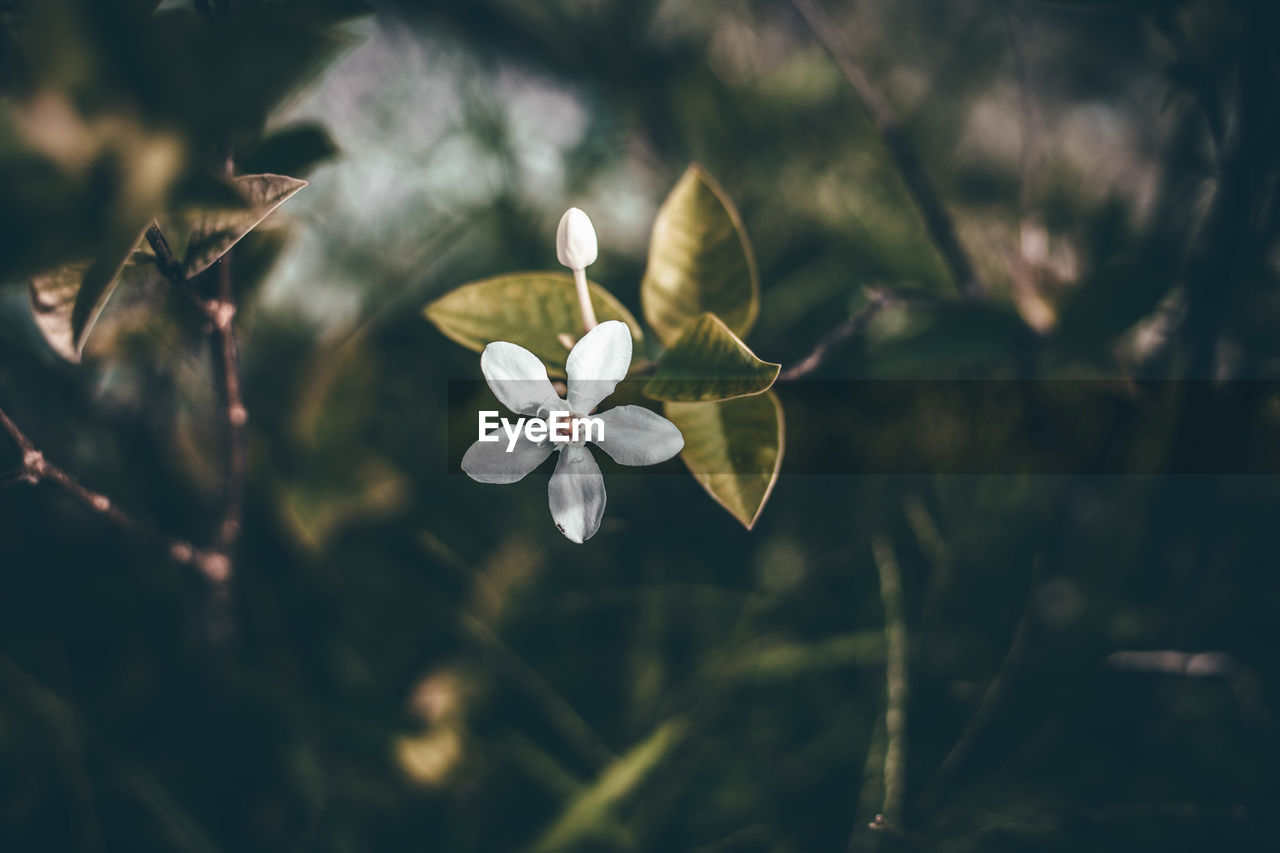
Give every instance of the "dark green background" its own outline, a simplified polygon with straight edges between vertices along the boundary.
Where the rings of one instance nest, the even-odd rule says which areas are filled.
[[[518,850],[532,846],[569,810],[580,850],[1269,850],[1276,844],[1278,669],[1276,522],[1280,488],[1273,476],[858,476],[823,472],[818,418],[858,414],[816,410],[778,386],[792,426],[782,477],[755,530],[747,533],[672,462],[665,476],[627,476],[606,465],[609,507],[601,533],[581,547],[563,540],[549,521],[543,471],[512,487],[483,486],[443,470],[449,380],[478,379],[478,357],[443,338],[419,313],[429,298],[480,275],[554,267],[554,226],[564,207],[585,206],[601,232],[600,280],[635,311],[652,211],[688,163],[700,160],[737,202],[759,258],[764,301],[751,348],[787,367],[864,303],[866,286],[930,295],[835,350],[815,378],[1133,378],[1132,401],[1169,425],[1160,441],[1107,447],[1167,471],[1202,453],[1216,386],[1177,379],[1275,378],[1280,345],[1277,9],[1268,2],[833,2],[826,7],[894,108],[948,206],[988,291],[977,304],[958,302],[877,134],[848,86],[788,2],[382,3],[374,16],[343,2],[237,2],[229,20],[200,21],[186,3],[8,1],[0,19],[0,404],[52,459],[160,528],[204,543],[218,514],[221,457],[207,341],[197,315],[145,265],[127,274],[77,367],[56,359],[30,321],[24,280],[41,269],[97,251],[127,198],[133,127],[177,140],[184,162],[166,196],[173,209],[217,197],[217,158],[229,139],[241,171],[280,171],[312,180],[273,229],[252,235],[233,251],[252,446],[245,535],[234,578],[230,637],[215,642],[204,581],[45,486],[0,488],[0,847],[6,850]],[[875,541],[891,545],[900,568],[909,649],[904,812],[888,831],[866,829],[880,806],[886,667]],[[1057,322],[1042,335],[1021,320],[1012,273],[1023,225],[1044,230],[1050,251],[1031,279]],[[859,432],[860,451],[945,453],[950,409],[931,422]],[[85,157],[59,160],[25,131],[41,97],[66,106]],[[1146,671],[1118,652],[1212,653],[1207,672]],[[1238,470],[1275,452],[1248,429],[1218,451]],[[1244,414],[1274,426],[1276,401],[1264,395]],[[634,752],[658,732],[676,734],[664,751]],[[0,442],[0,474],[20,464]]]

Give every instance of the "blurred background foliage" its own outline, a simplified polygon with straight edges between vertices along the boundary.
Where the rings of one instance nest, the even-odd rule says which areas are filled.
[[[656,477],[607,472],[611,508],[599,536],[574,547],[551,527],[540,473],[504,490],[471,483],[448,455],[447,380],[478,378],[478,360],[426,324],[420,306],[465,280],[554,264],[555,221],[571,203],[591,213],[603,252],[592,274],[635,312],[655,207],[690,161],[701,161],[737,202],[759,259],[763,301],[752,349],[786,368],[881,292],[900,295],[828,356],[815,378],[1109,378],[1126,380],[1131,404],[1169,410],[1168,469],[1208,453],[1246,463],[1266,452],[1252,431],[1221,448],[1196,442],[1214,384],[1149,384],[1149,379],[1275,379],[1280,347],[1277,277],[1280,11],[1265,0],[969,0],[955,3],[827,2],[833,22],[892,106],[944,199],[985,289],[980,300],[960,301],[880,138],[836,66],[790,3],[767,0],[473,0],[467,3],[0,0],[0,403],[49,457],[158,527],[202,543],[212,537],[223,477],[211,354],[202,318],[140,256],[107,306],[78,366],[56,357],[32,323],[26,280],[58,264],[100,257],[152,219],[224,202],[220,168],[229,147],[239,173],[280,172],[312,183],[233,251],[250,428],[249,502],[233,579],[232,637],[212,643],[204,580],[49,488],[10,483],[0,490],[0,846],[7,850],[1140,850],[1272,850],[1278,797],[1276,481],[1265,476],[821,476],[823,445],[799,439],[839,413],[779,386],[792,437],[773,500],[748,534],[671,462]],[[937,454],[949,425],[924,419],[857,440]],[[905,667],[905,718],[886,714],[886,672]],[[1275,400],[1259,394],[1245,414],[1275,420]],[[21,462],[0,449],[0,473]]]

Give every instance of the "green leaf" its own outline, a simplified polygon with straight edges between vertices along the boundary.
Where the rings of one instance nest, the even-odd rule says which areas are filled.
[[[663,355],[653,376],[644,388],[645,395],[658,400],[685,402],[723,400],[760,393],[768,389],[778,377],[781,365],[762,361],[714,314],[705,313],[687,328],[676,344]]]
[[[308,184],[304,180],[280,175],[261,174],[240,176],[234,179],[234,187],[246,203],[243,208],[208,210],[198,217],[193,227],[184,262],[184,270],[189,279],[206,270],[279,206]]]
[[[779,472],[784,449],[784,423],[782,407],[774,392],[722,401],[690,403],[670,402],[664,404],[665,415],[682,431],[686,444],[680,456],[701,486],[747,528],[752,529],[769,497]]]
[[[95,261],[82,261],[67,263],[49,272],[32,277],[29,284],[29,302],[37,326],[54,351],[69,361],[79,363],[88,336],[117,285],[123,268],[133,256],[142,236],[140,232],[133,235],[127,246],[123,245]]]
[[[759,303],[759,284],[754,256],[736,208],[719,184],[697,163],[690,166],[659,209],[653,230],[641,293],[645,317],[663,343],[670,346],[679,338],[686,324],[708,311],[718,315],[737,336],[745,337],[755,321]]]
[[[561,336],[581,337],[582,328],[574,281],[569,273],[527,272],[499,276],[464,284],[424,307],[424,315],[447,337],[475,351],[481,351],[489,343],[500,340],[517,344],[530,350],[542,360],[552,375],[564,376],[569,348]],[[591,282],[589,286],[592,304],[599,321],[620,320],[627,324],[636,343],[643,340],[642,329],[626,308],[601,286]]]
[[[644,740],[606,766],[596,781],[571,801],[558,819],[533,846],[533,851],[559,851],[573,849],[584,842],[605,840],[611,832],[613,811],[620,802],[632,794],[662,766],[684,741],[689,727],[678,718],[663,723]],[[609,849],[622,849],[618,844],[610,844]],[[607,839],[616,842],[621,839]]]

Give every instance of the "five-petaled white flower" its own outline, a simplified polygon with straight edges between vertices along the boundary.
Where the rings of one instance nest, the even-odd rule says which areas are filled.
[[[557,394],[541,361],[531,351],[510,342],[491,342],[482,353],[481,368],[490,388],[501,403],[517,414],[546,419],[552,411],[568,411],[571,418],[586,417],[612,392],[628,371],[632,354],[632,339],[627,325],[616,320],[600,323],[577,342],[567,358],[567,400]],[[534,442],[522,433],[510,449],[500,441],[476,441],[462,459],[462,469],[477,482],[503,484],[518,482],[540,464],[557,448],[561,453],[548,487],[550,511],[558,529],[569,539],[580,544],[597,532],[605,509],[606,495],[601,472],[584,439],[574,442]],[[595,437],[595,443],[619,464],[634,466],[658,464],[680,453],[685,442],[678,428],[667,419],[641,406],[623,405],[595,415],[603,424],[603,435]]]

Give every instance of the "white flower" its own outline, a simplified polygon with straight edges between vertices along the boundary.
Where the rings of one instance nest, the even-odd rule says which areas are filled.
[[[596,326],[574,346],[567,359],[567,400],[557,394],[541,361],[532,352],[509,342],[491,342],[481,355],[481,369],[490,388],[501,403],[517,414],[544,419],[553,411],[569,411],[572,417],[587,417],[626,375],[631,360],[632,344],[629,328],[620,321],[606,321]],[[556,450],[561,450],[548,490],[551,513],[558,529],[569,539],[580,544],[598,531],[607,499],[602,474],[584,439],[576,442],[531,441],[522,431],[509,451],[505,441],[476,441],[463,456],[462,469],[477,482],[502,484],[518,482]],[[594,442],[619,464],[634,466],[657,464],[680,453],[685,442],[678,428],[667,419],[641,406],[624,405],[593,416],[603,422],[603,434]]]
[[[577,208],[570,208],[562,216],[557,231],[557,255],[561,264],[575,271],[584,270],[596,261],[598,254],[597,238],[592,224],[586,213]]]

